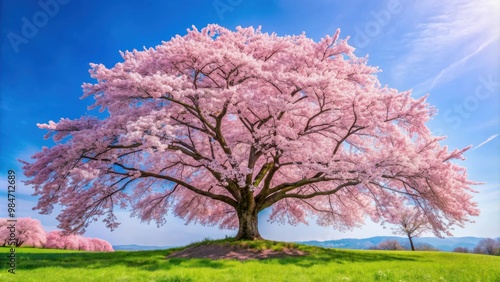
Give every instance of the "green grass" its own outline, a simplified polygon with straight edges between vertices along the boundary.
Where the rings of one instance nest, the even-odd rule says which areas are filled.
[[[297,248],[310,254],[303,257],[245,261],[196,259],[168,259],[164,257],[174,250],[165,250],[130,252],[118,251],[114,253],[91,253],[87,252],[21,248],[17,248],[17,269],[15,275],[8,273],[4,255],[8,254],[8,248],[0,248],[2,265],[0,273],[0,281],[103,281],[107,282],[116,281],[271,281],[451,281],[491,281],[500,282],[500,257],[482,255],[438,252],[378,251],[362,251],[331,249],[325,249],[295,244],[266,241],[262,242],[235,242],[228,240],[208,241],[192,244],[239,244],[258,249],[270,248],[277,250],[284,248]]]

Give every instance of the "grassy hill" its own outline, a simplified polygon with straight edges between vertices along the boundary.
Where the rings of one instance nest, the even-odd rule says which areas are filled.
[[[285,245],[309,254],[305,256],[241,261],[235,260],[225,260],[166,258],[166,256],[180,249],[129,252],[101,253],[25,248],[17,248],[17,265],[16,274],[7,273],[6,263],[2,263],[0,281],[110,281],[257,281],[484,281],[493,281],[500,282],[500,257],[470,254],[434,252],[380,251],[325,249],[317,247],[286,243]],[[268,242],[261,243],[247,242],[228,242],[232,244],[243,244],[247,247],[260,249],[267,248],[278,250],[283,247],[284,243]],[[229,244],[227,241],[208,242],[212,244]],[[8,248],[0,248],[2,254],[8,254]]]

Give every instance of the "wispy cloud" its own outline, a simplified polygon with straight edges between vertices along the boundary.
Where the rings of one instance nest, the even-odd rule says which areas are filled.
[[[495,134],[493,135],[486,140],[475,147],[472,149],[475,150],[481,147],[494,139],[500,135],[500,134]]]
[[[461,70],[466,69],[464,66],[469,60],[479,53],[486,47],[496,41],[496,39],[500,37],[500,33],[498,35],[492,38],[478,47],[477,49],[457,61],[454,62],[440,71],[436,77],[432,79],[432,83],[430,89],[434,88],[437,84],[448,81],[454,78]]]
[[[494,117],[488,120],[482,120],[480,124],[471,128],[473,134],[476,134],[476,132],[487,132],[492,130],[496,130],[495,131],[499,128],[500,128],[500,114],[496,114]]]
[[[452,80],[465,71],[464,64],[472,62],[475,57],[489,45],[498,41],[500,30],[498,26],[500,3],[496,0],[479,0],[475,1],[461,0],[444,0],[439,2],[428,0],[414,2],[413,7],[408,7],[405,11],[414,14],[419,20],[414,29],[406,34],[401,47],[407,49],[395,69],[393,75],[397,80],[412,79],[411,83],[418,84],[426,91],[444,82]]]

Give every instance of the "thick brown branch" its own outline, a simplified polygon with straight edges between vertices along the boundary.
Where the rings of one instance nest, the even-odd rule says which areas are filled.
[[[283,199],[288,198],[307,199],[319,196],[331,195],[336,193],[340,190],[345,187],[358,185],[362,181],[349,181],[340,185],[339,185],[334,189],[323,191],[316,191],[312,193],[306,194],[291,193],[289,194],[283,191],[273,194],[267,198],[265,200],[261,207],[260,206],[261,210],[266,208]],[[319,181],[311,182],[312,183],[321,182]]]
[[[144,171],[140,170],[139,171],[141,174],[140,178],[141,177],[152,177],[154,178],[168,180],[180,185],[197,194],[208,197],[215,200],[218,200],[232,206],[236,208],[238,204],[236,201],[224,195],[215,194],[198,188],[186,182],[176,178],[165,175],[162,175]]]
[[[310,178],[301,179],[301,180],[291,183],[283,183],[274,187],[269,190],[269,193],[273,193],[278,192],[284,190],[288,191],[302,186],[314,183],[327,181],[332,179],[326,178],[328,177],[324,177],[320,176],[324,173],[317,173],[317,174]]]

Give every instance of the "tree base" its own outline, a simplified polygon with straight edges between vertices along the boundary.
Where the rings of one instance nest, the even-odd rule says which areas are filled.
[[[239,241],[241,240],[252,241],[256,241],[265,240],[262,236],[258,235],[259,236],[241,236],[238,234],[235,238],[235,240]]]
[[[260,234],[258,228],[258,221],[257,212],[248,211],[246,212],[241,212],[238,217],[239,221],[239,229],[237,234],[235,238],[237,240],[264,240]]]

